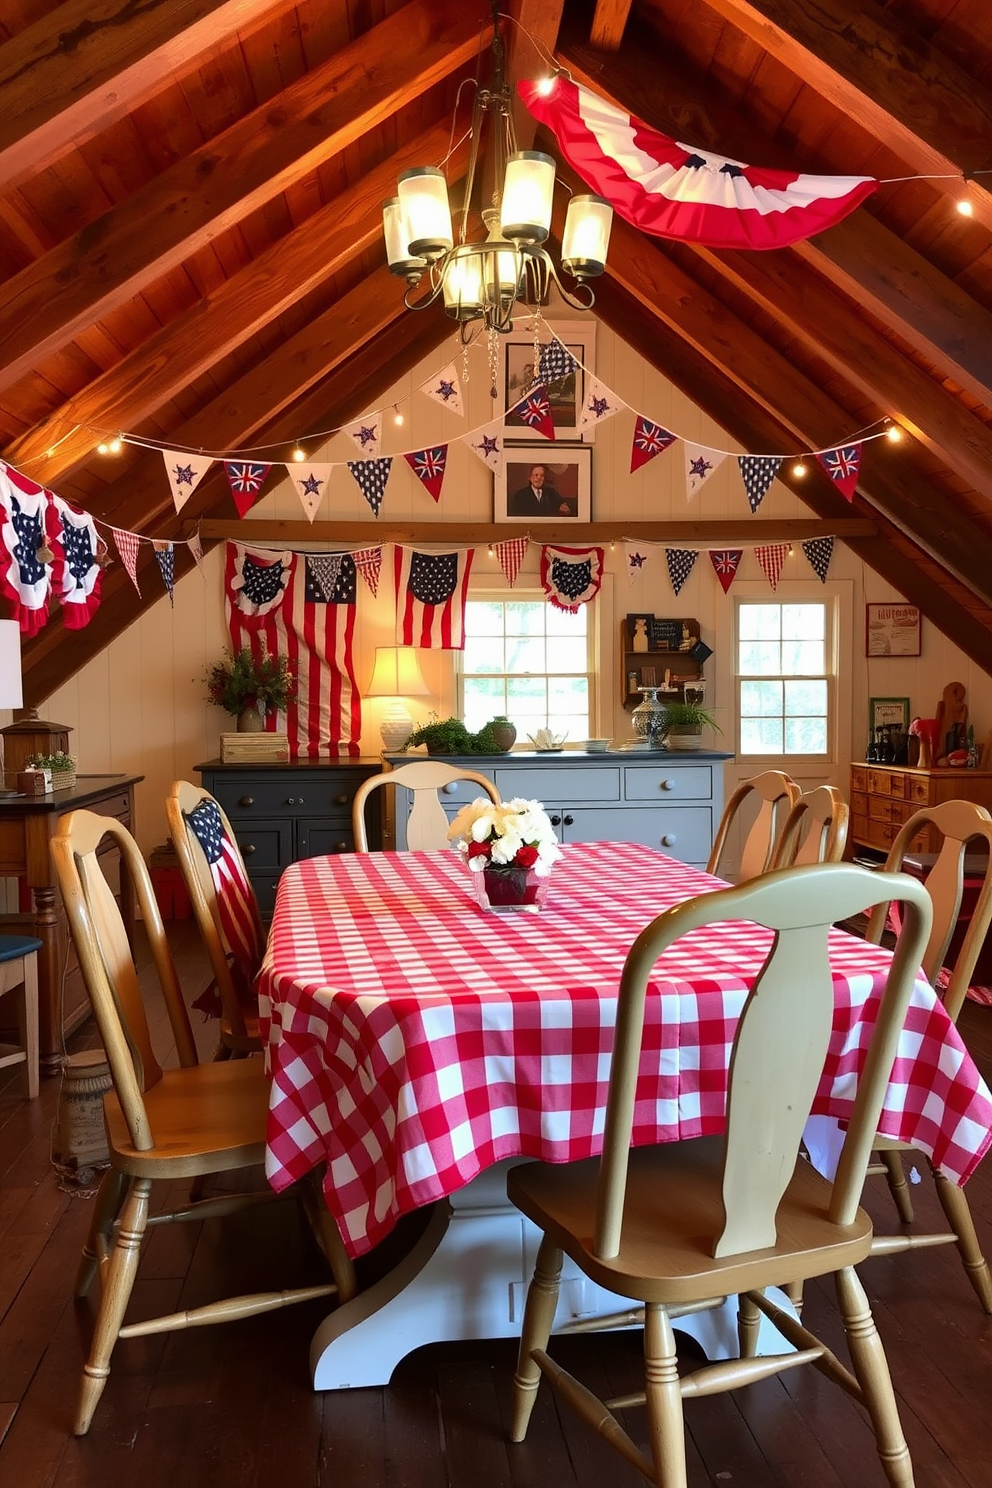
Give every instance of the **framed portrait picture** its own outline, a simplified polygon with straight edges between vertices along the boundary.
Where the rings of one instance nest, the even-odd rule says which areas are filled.
[[[907,733],[910,722],[910,702],[908,698],[871,698],[869,702],[869,737],[874,738],[876,730],[881,727],[894,726],[903,733]]]
[[[898,603],[868,603],[866,607],[866,656],[905,657],[914,657],[921,655],[921,618],[919,608],[913,605]]]
[[[579,364],[562,378],[546,384],[549,404],[557,439],[592,442],[594,429],[582,431],[579,427],[588,376],[593,371],[595,355],[595,324],[559,322],[549,328],[542,325],[539,331],[539,346],[549,345],[553,332]],[[522,327],[502,338],[501,357],[497,383],[498,407],[504,418],[504,435],[506,443],[533,439],[533,432],[519,415],[509,411],[534,384],[540,369],[540,350],[535,363],[534,335]]]
[[[582,523],[591,521],[591,478],[592,450],[587,446],[563,446],[543,440],[538,444],[508,450],[502,477],[496,477],[494,493],[494,521],[522,523],[531,525],[558,523],[572,519]]]

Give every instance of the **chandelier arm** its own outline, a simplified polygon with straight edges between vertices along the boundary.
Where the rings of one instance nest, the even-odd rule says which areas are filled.
[[[541,304],[546,303],[550,284],[554,283],[562,297],[571,308],[583,311],[590,310],[595,303],[595,296],[591,286],[585,281],[578,281],[575,292],[565,287],[560,278],[553,260],[543,247],[523,246],[521,250],[524,257],[526,273],[532,296]]]

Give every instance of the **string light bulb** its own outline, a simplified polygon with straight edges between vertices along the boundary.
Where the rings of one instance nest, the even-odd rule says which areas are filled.
[[[398,405],[394,406],[393,421],[397,427],[403,427],[405,420],[404,415]]]
[[[902,441],[903,437],[903,432],[899,426],[895,424],[890,424],[885,431],[885,436],[890,443],[898,443]]]
[[[549,96],[554,89],[557,75],[553,74],[540,80],[537,85],[537,90],[540,96],[545,97]]]
[[[807,473],[807,467],[801,458],[795,462],[792,468],[792,473],[794,477],[801,479],[805,477]]]
[[[101,442],[97,447],[97,452],[102,455],[116,455],[120,453],[122,446],[122,440],[119,436],[110,440]]]
[[[305,452],[297,445],[292,452],[292,459],[296,462],[303,462],[306,458]]]

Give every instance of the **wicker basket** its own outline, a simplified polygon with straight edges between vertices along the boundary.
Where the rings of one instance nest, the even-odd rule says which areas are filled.
[[[53,792],[73,788],[76,783],[76,770],[73,766],[70,770],[58,771],[53,770],[51,773],[52,779],[52,784],[51,788]]]

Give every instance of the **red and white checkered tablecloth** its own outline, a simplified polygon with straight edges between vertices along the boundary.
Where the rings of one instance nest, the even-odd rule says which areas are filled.
[[[463,862],[453,851],[357,854],[299,861],[284,872],[258,986],[272,1079],[266,1166],[269,1182],[280,1190],[326,1161],[325,1195],[350,1252],[359,1256],[383,1238],[402,1213],[453,1193],[494,1162],[514,1155],[568,1162],[600,1151],[619,978],[635,935],[661,911],[687,897],[722,886],[720,881],[636,845],[601,843],[566,846],[542,914],[489,914],[475,904]],[[649,998],[644,1061],[635,1114],[634,1144],[712,1134],[723,1127],[727,1066],[736,1020],[769,938],[754,925],[732,924],[686,936],[657,963]],[[919,1145],[954,1181],[965,1181],[992,1142],[992,1098],[940,1003],[922,977],[916,988],[880,1124],[882,1132]],[[889,952],[839,931],[831,933],[836,1009],[829,1057],[814,1111],[845,1117],[889,961]]]

